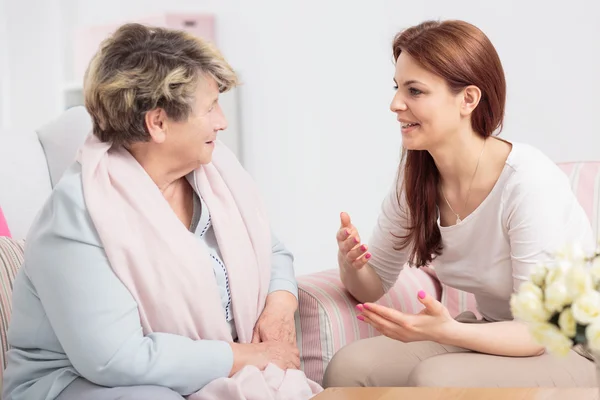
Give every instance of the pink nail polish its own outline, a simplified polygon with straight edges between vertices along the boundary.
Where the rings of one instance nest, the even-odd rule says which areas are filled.
[[[426,296],[426,295],[425,291],[421,290],[418,292],[418,296],[420,299],[424,299]]]
[[[362,312],[363,310],[363,305],[361,304],[357,304],[356,307],[359,312]]]
[[[366,251],[366,246],[364,245],[361,246],[361,251]]]
[[[350,232],[347,228],[345,231],[346,236],[349,236],[350,234]]]
[[[358,315],[357,318],[358,320],[363,321],[364,321],[364,317],[362,315]]]
[[[370,259],[371,258],[371,254],[369,253],[368,252],[365,256],[366,259]]]
[[[369,306],[366,304],[361,305],[365,308],[365,309],[370,310]]]

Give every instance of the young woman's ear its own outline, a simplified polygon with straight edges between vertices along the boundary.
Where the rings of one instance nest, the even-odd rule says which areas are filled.
[[[465,88],[462,93],[461,115],[465,116],[469,116],[474,111],[478,104],[481,99],[481,90],[477,86],[471,85]]]

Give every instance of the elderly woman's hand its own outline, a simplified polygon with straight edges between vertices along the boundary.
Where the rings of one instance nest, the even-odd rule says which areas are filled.
[[[284,342],[296,346],[296,335],[294,315],[297,308],[297,301],[294,295],[286,291],[277,291],[268,295],[265,307],[255,326],[251,343],[269,342],[268,341]]]
[[[234,362],[229,376],[232,376],[245,366],[249,365],[253,365],[257,367],[261,370],[265,369],[269,363],[273,364],[284,370],[291,369],[300,369],[300,363],[298,348],[294,345],[284,342],[269,341],[260,343],[248,344],[230,343],[233,353]]]

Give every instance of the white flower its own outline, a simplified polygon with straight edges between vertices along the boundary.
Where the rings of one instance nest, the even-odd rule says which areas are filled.
[[[573,338],[576,334],[577,324],[573,316],[572,310],[570,308],[566,308],[560,313],[558,321],[559,326],[563,334],[564,334],[568,337]]]
[[[590,272],[580,265],[575,265],[568,271],[565,278],[565,282],[567,286],[569,294],[571,298],[576,298],[589,291],[593,290],[592,278]]]
[[[592,263],[592,265],[590,270],[590,274],[592,278],[594,285],[597,285],[600,281],[600,257],[595,257]]]
[[[531,282],[527,281],[520,286],[519,291],[511,296],[510,304],[512,313],[515,318],[531,322],[545,322],[551,317],[551,312],[544,307],[543,300],[543,293],[541,289]]]
[[[569,352],[573,345],[573,341],[563,334],[556,326],[549,323],[540,323],[532,325],[531,333],[535,340],[545,347],[552,354],[560,356],[566,356]]]
[[[586,255],[584,249],[580,243],[574,242],[576,243],[569,243],[564,246],[557,251],[555,255],[556,259],[560,261],[567,261],[574,265],[582,265],[585,263]]]
[[[530,276],[531,281],[536,285],[540,287],[544,285],[547,273],[548,273],[548,267],[543,263],[538,263],[533,269]]]
[[[596,319],[600,317],[600,293],[593,290],[591,290],[576,298],[572,305],[572,309],[573,315],[577,322],[583,325],[586,325],[592,322]]]
[[[545,289],[545,306],[549,311],[554,312],[558,312],[562,311],[565,305],[570,304],[571,300],[567,286],[561,281],[555,281]]]
[[[534,283],[530,281],[524,281],[519,287],[519,293],[525,293],[530,294],[541,299],[543,298],[543,292],[541,288]]]
[[[559,265],[552,265],[548,267],[548,272],[545,278],[545,285],[548,286],[557,281],[560,281],[564,279],[566,272],[570,267],[564,262]]]
[[[589,348],[595,351],[600,351],[600,320],[596,320],[588,325],[586,329],[586,337]]]

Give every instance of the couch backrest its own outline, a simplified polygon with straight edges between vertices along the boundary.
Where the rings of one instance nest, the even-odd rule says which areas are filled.
[[[37,131],[38,136],[46,155],[52,187],[56,185],[64,173],[75,160],[77,151],[83,143],[85,139],[92,129],[92,124],[91,119],[86,109],[82,106],[78,106],[68,110],[58,118],[41,127]]]
[[[592,226],[596,241],[600,239],[599,235],[600,217],[600,162],[576,162],[571,163],[558,163],[559,167],[568,175],[570,180],[572,189],[581,205],[585,211]]]
[[[13,237],[20,239],[25,237],[30,226],[37,213],[64,172],[74,160],[78,149],[91,129],[91,120],[84,107],[75,107],[68,110],[55,120],[47,124],[36,131],[26,131],[15,129],[0,131],[0,204]]]

